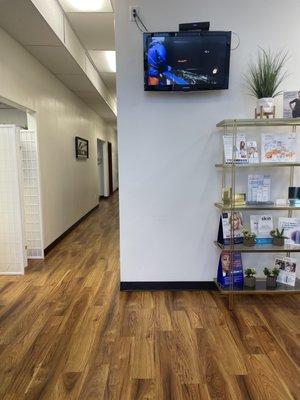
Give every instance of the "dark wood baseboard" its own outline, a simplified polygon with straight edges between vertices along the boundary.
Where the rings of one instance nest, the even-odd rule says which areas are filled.
[[[177,290],[175,291],[184,290],[207,291],[218,291],[217,287],[214,281],[178,281],[174,282],[120,282],[120,291],[150,291],[171,290]]]
[[[44,252],[45,256],[59,243],[73,230],[85,219],[93,212],[97,209],[99,208],[99,204],[96,206],[87,213],[76,222],[61,235],[49,245],[44,249]]]

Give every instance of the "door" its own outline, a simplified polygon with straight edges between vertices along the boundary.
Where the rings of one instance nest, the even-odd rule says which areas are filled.
[[[97,162],[98,168],[99,188],[99,199],[105,196],[105,181],[104,162],[104,154],[103,149],[104,143],[102,140],[98,139],[97,140]]]
[[[112,157],[112,145],[109,141],[108,143],[108,164],[109,182],[109,195],[112,195],[113,193],[113,174]]]

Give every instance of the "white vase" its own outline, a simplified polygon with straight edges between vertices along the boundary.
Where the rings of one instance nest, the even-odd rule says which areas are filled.
[[[261,106],[264,113],[269,113],[273,112],[274,104],[274,98],[261,98],[257,100],[257,112],[260,112]]]

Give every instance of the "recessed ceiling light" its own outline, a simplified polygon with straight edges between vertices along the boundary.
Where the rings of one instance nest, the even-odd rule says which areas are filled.
[[[62,6],[66,12],[78,11],[79,12],[112,12],[113,10],[111,6],[110,0],[60,0]]]

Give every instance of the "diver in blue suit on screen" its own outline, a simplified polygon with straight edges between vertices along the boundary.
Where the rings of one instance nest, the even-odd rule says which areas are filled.
[[[155,86],[164,85],[179,84],[181,85],[186,84],[186,81],[172,73],[172,69],[167,63],[167,51],[165,46],[163,42],[165,38],[153,38],[149,46],[148,53],[148,85]]]
[[[167,52],[165,47],[161,40],[154,38],[151,43],[148,50],[148,84],[151,85],[156,86],[160,84],[166,82],[161,82],[165,80],[163,76],[163,73],[171,69],[167,64]]]

